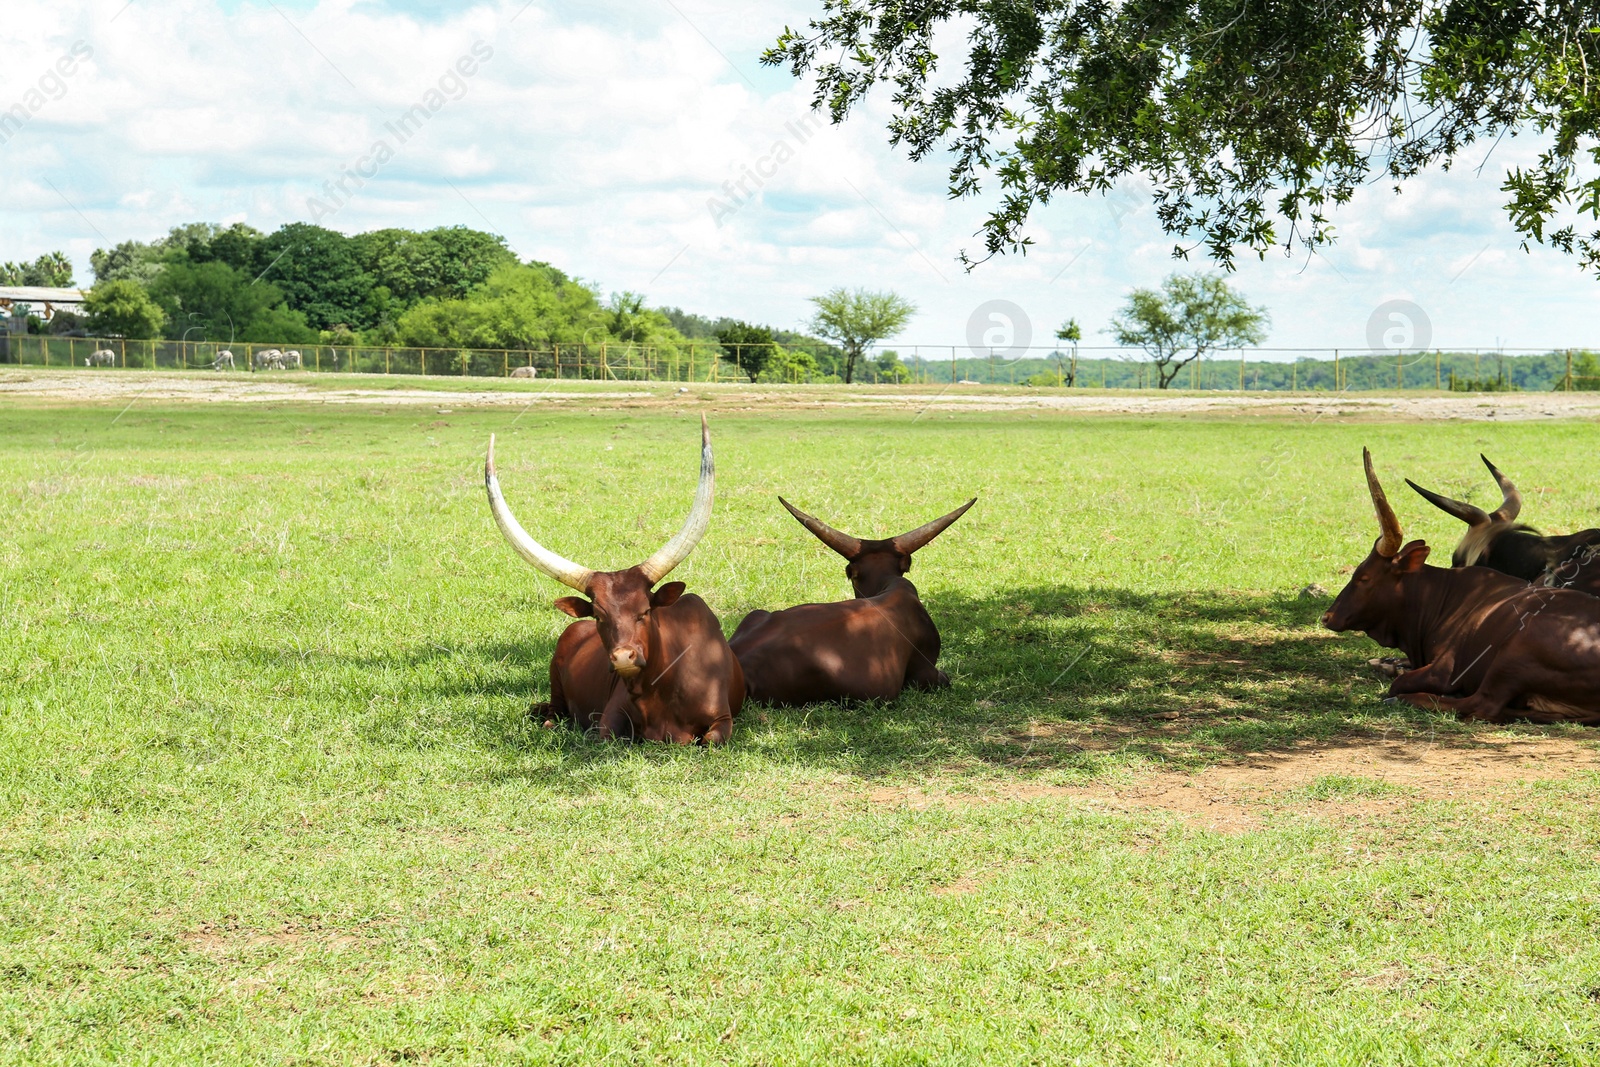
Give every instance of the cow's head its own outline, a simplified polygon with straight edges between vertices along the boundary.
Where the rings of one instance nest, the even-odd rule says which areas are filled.
[[[690,555],[709,527],[714,491],[714,468],[708,428],[702,416],[702,454],[700,480],[690,513],[680,531],[644,563],[621,571],[597,572],[573,563],[542,547],[521,527],[502,497],[494,466],[494,439],[491,435],[485,471],[486,487],[491,510],[501,531],[514,550],[539,571],[583,594],[557,599],[555,606],[572,617],[593,617],[615,673],[625,679],[639,676],[652,659],[652,610],[674,604],[684,592],[684,583],[672,582],[654,589],[658,582]]]
[[[1453,553],[1452,566],[1469,567],[1483,564],[1494,541],[1506,531],[1529,529],[1515,523],[1522,504],[1522,497],[1515,485],[1484,456],[1479,455],[1503,492],[1503,502],[1494,512],[1488,512],[1474,505],[1448,498],[1426,489],[1407,479],[1407,484],[1436,507],[1468,524],[1468,530]]]
[[[1426,543],[1419,540],[1406,544],[1400,524],[1375,473],[1370,452],[1364,449],[1365,471],[1381,534],[1367,558],[1356,568],[1350,580],[1323,617],[1323,625],[1330,630],[1341,632],[1356,630],[1368,633],[1381,643],[1402,611],[1404,603],[1403,578],[1423,568],[1430,551]]]
[[[780,496],[779,501],[802,525],[826,545],[847,560],[846,574],[857,597],[875,596],[887,589],[891,583],[911,569],[912,555],[930,542],[963,515],[976,502],[976,498],[942,517],[897,537],[881,540],[863,540],[849,536],[796,508]]]

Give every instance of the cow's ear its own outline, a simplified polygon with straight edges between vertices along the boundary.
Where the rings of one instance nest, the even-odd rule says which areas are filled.
[[[1412,573],[1422,569],[1430,553],[1430,548],[1425,542],[1418,540],[1406,545],[1395,558],[1396,565],[1402,573]]]
[[[591,602],[581,597],[569,596],[557,599],[553,604],[557,609],[575,618],[593,617],[593,606]]]
[[[657,607],[664,607],[672,605],[679,599],[686,589],[685,582],[674,581],[658,588],[652,594],[652,606]]]

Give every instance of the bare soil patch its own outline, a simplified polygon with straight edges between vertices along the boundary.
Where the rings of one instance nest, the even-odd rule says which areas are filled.
[[[184,931],[178,936],[190,947],[210,955],[227,956],[249,949],[267,947],[284,948],[323,947],[344,948],[367,943],[364,938],[320,927],[286,923],[276,929],[260,930],[246,928],[231,919],[220,922],[203,922],[197,929]]]
[[[57,403],[142,402],[358,404],[462,408],[539,406],[744,411],[794,409],[891,409],[922,417],[952,416],[965,412],[1007,411],[1036,414],[1178,415],[1440,421],[1539,421],[1554,418],[1600,418],[1600,393],[1436,394],[1291,394],[1110,390],[1040,390],[1006,386],[788,386],[739,384],[545,381],[473,379],[465,389],[457,379],[407,380],[365,375],[59,370],[19,368],[0,370],[0,399],[30,399]]]
[[[869,794],[872,803],[925,808],[943,804],[962,805],[1054,799],[1069,800],[1100,811],[1165,810],[1219,833],[1239,833],[1258,828],[1272,818],[1284,814],[1327,819],[1394,814],[1419,802],[1458,798],[1475,800],[1510,793],[1531,782],[1560,779],[1600,770],[1600,740],[1502,734],[1466,744],[1441,744],[1425,740],[1353,738],[1300,744],[1281,751],[1255,753],[1193,774],[1157,773],[1124,783],[1071,786],[1025,784],[970,793],[938,793],[916,788],[880,788]]]

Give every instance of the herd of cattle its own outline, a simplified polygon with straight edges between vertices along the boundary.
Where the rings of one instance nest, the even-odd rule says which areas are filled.
[[[711,744],[727,741],[746,698],[782,706],[828,701],[895,700],[904,688],[937,689],[951,684],[937,665],[941,635],[907,575],[914,555],[963,515],[976,500],[901,536],[872,541],[849,536],[778,498],[805,528],[844,559],[855,599],[751,612],[728,640],[711,608],[681,582],[660,582],[692,552],[709,528],[714,490],[714,467],[708,427],[702,417],[702,469],[691,511],[681,530],[644,563],[621,571],[593,571],[544,548],[523,529],[504,500],[495,470],[492,435],[484,475],[491,513],[510,546],[537,570],[581,594],[559,598],[554,606],[576,619],[559,637],[550,667],[549,717],[608,738]],[[1523,500],[1513,484],[1489,463],[1505,501],[1492,513],[1409,484],[1432,503],[1469,524],[1450,569],[1426,566],[1430,548],[1422,541],[1406,542],[1367,452],[1364,467],[1382,535],[1322,619],[1329,630],[1360,631],[1408,660],[1387,698],[1494,722],[1512,718],[1600,725],[1600,530],[1547,538],[1516,522]]]

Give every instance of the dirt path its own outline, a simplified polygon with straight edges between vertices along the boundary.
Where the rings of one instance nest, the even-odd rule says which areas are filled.
[[[1457,395],[1156,393],[1112,390],[1060,392],[1001,386],[779,386],[738,384],[602,383],[566,381],[516,383],[494,379],[400,379],[361,375],[207,374],[199,372],[71,371],[0,368],[0,399],[68,403],[184,402],[433,405],[453,408],[532,405],[647,408],[710,407],[728,411],[786,409],[892,409],[914,414],[1000,411],[1127,415],[1289,416],[1367,420],[1470,421],[1516,421],[1574,418],[1600,419],[1600,393],[1461,394]]]
[[[1307,742],[1282,751],[1257,753],[1192,774],[1156,773],[1126,783],[1083,786],[1020,785],[993,792],[934,794],[918,790],[882,789],[872,793],[873,802],[921,807],[1052,798],[1069,799],[1100,811],[1166,811],[1220,833],[1237,833],[1254,829],[1277,814],[1337,818],[1398,814],[1417,802],[1458,799],[1464,802],[1507,796],[1530,782],[1562,779],[1600,771],[1600,750],[1593,739],[1499,734],[1475,742],[1444,745],[1430,741],[1350,738],[1327,742]]]

